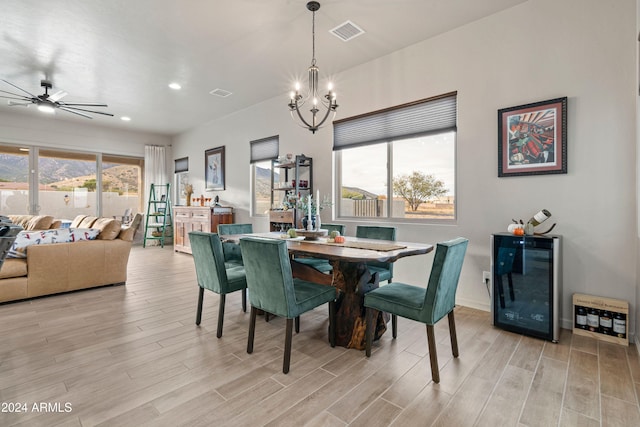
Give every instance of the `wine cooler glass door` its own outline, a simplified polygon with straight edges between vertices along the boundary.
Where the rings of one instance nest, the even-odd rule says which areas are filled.
[[[504,329],[554,341],[556,340],[555,333],[554,308],[556,296],[554,290],[554,238],[531,236],[517,236],[505,234],[493,236],[492,249],[493,299],[492,304],[494,325]]]

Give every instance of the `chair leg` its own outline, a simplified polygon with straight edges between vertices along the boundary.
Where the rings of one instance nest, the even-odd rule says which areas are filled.
[[[223,324],[224,318],[224,314],[226,295],[224,294],[220,294],[219,312],[218,315],[217,336],[217,338],[221,338],[222,334]]]
[[[251,305],[251,314],[249,317],[249,336],[247,339],[247,353],[253,353],[253,339],[256,333],[256,317],[258,313],[258,309]]]
[[[289,372],[291,355],[293,322],[293,319],[286,319],[285,348],[284,352],[283,369],[283,373],[286,374]]]
[[[429,351],[432,376],[434,383],[439,383],[440,380],[437,356],[436,345],[434,329],[433,325],[426,325],[427,336],[428,340],[428,345]]]
[[[246,287],[244,290],[243,288],[241,292],[242,294],[242,309],[246,314],[247,308],[246,302],[247,296],[247,292]]]
[[[392,315],[392,336],[394,339],[397,338],[397,315],[393,314]]]
[[[295,332],[298,333],[299,333],[300,329],[300,316],[297,316],[295,319]]]
[[[365,345],[365,351],[366,357],[370,357],[371,353],[371,349],[373,337],[373,332],[374,328],[373,323],[373,309],[367,307],[366,309],[365,320],[366,324],[365,335],[366,340]]]
[[[264,313],[265,317],[265,321],[268,322],[269,322],[270,318],[270,313],[269,313],[265,311]]]
[[[454,311],[452,310],[448,315],[449,328],[452,351],[454,357],[459,357],[459,351],[458,347],[456,329],[455,324]]]
[[[255,307],[251,306],[249,329],[249,330],[247,346],[247,353],[251,354],[253,352],[253,348],[255,331],[256,320],[257,310]]]
[[[335,301],[329,301],[329,338],[331,347],[335,347],[336,335],[335,319],[336,315],[336,305]]]
[[[196,325],[200,325],[201,321],[202,310],[203,302],[204,288],[200,287],[199,288],[199,293],[197,309],[196,318]]]

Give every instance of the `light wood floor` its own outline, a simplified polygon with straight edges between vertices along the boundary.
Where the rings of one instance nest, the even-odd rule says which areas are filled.
[[[0,413],[0,426],[91,426],[95,425],[126,426],[265,426],[474,426],[639,426],[640,359],[635,348],[602,343],[564,331],[558,345],[492,328],[488,313],[461,307],[455,308],[461,357],[452,360],[446,320],[436,327],[441,375],[441,384],[431,383],[425,330],[423,325],[399,319],[399,338],[393,341],[388,332],[375,346],[370,360],[360,351],[329,347],[327,340],[327,310],[325,306],[302,317],[300,334],[294,336],[291,373],[282,375],[284,320],[258,321],[253,355],[245,353],[249,315],[241,312],[239,293],[228,296],[223,339],[215,339],[218,296],[207,292],[201,327],[194,325],[197,294],[192,257],[157,247],[135,248],[131,255],[128,285],[84,291],[0,306],[0,400],[3,410],[15,409],[10,404],[26,404],[26,413]]]

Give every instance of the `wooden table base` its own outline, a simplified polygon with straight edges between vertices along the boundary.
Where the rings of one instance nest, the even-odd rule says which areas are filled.
[[[306,265],[291,261],[292,269],[294,277],[322,284],[335,286],[339,290],[336,306],[336,345],[361,350],[365,349],[365,340],[366,322],[364,302],[364,294],[379,287],[378,273],[371,275],[365,263],[358,263],[333,260],[331,264],[333,268],[333,275],[324,274]],[[375,320],[374,340],[379,339],[387,329],[386,324],[389,319],[388,313],[377,312],[373,315]]]

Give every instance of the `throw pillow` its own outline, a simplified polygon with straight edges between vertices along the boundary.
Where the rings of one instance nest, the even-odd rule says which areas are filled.
[[[70,229],[70,234],[68,242],[73,242],[85,240],[95,240],[98,235],[101,231],[99,229],[89,228],[76,228],[71,230]]]
[[[81,214],[82,215],[77,215],[71,223],[69,227],[70,228],[77,228],[79,227],[81,222],[87,217],[87,215]]]
[[[101,230],[96,239],[105,240],[112,240],[116,238],[120,232],[121,227],[121,223],[117,220],[112,218],[98,218],[91,227]]]
[[[45,230],[49,229],[54,220],[53,216],[45,215],[38,215],[31,218],[28,222],[24,228],[27,230]]]
[[[77,227],[78,228],[88,228],[92,227],[93,223],[96,221],[97,217],[93,216],[88,216],[84,218]]]
[[[26,249],[31,245],[54,243],[58,230],[43,230],[41,231],[22,231],[18,233],[14,242],[7,255],[7,258],[26,258]]]

